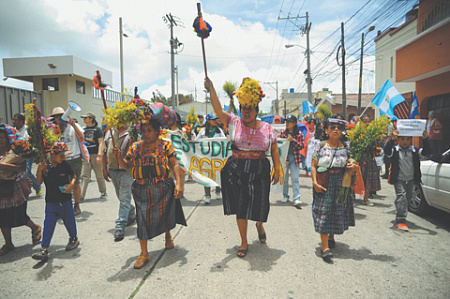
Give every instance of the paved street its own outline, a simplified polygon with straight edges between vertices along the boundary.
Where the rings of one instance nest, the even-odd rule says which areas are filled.
[[[82,213],[76,217],[81,246],[70,253],[64,250],[68,240],[68,235],[61,221],[57,227],[50,248],[50,260],[46,263],[39,263],[30,257],[40,246],[31,246],[31,234],[27,226],[13,229],[13,241],[17,250],[0,258],[0,298],[251,298],[450,298],[450,218],[448,214],[437,212],[424,218],[408,214],[409,233],[392,229],[395,212],[394,201],[394,189],[383,180],[378,198],[373,200],[375,207],[366,207],[359,201],[355,204],[356,226],[337,238],[333,263],[325,263],[320,257],[319,235],[314,232],[311,213],[312,191],[310,177],[300,176],[303,209],[298,210],[290,203],[281,203],[281,194],[272,194],[269,220],[265,227],[268,239],[266,246],[259,242],[254,222],[249,222],[249,253],[243,260],[235,255],[240,241],[234,216],[224,217],[221,201],[217,200],[207,207],[202,204],[203,186],[187,182],[182,202],[189,227],[177,227],[172,231],[176,247],[171,250],[164,250],[164,237],[160,236],[149,242],[150,261],[142,270],[135,270],[132,265],[140,253],[135,224],[127,228],[125,240],[113,242],[114,224],[119,205],[112,184],[108,184],[108,199],[100,199],[95,181],[89,186],[87,200],[81,205]],[[28,203],[28,213],[35,222],[44,225],[44,198],[31,197]]]

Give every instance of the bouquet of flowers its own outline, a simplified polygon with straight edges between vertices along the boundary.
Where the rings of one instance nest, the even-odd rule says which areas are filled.
[[[229,81],[226,81],[223,86],[223,89],[226,93],[230,99],[231,111],[232,113],[237,114],[237,110],[234,104],[233,97],[236,91],[236,84]]]
[[[187,141],[188,140],[192,140],[193,135],[192,132],[193,129],[195,124],[198,122],[198,118],[196,114],[195,113],[195,109],[196,108],[192,107],[188,114],[186,118],[185,133]]]
[[[348,132],[347,136],[350,143],[350,158],[348,159],[348,163],[361,164],[367,160],[374,159],[378,149],[380,148],[382,142],[381,138],[386,135],[387,129],[390,123],[390,119],[384,115],[367,125],[360,121],[360,122]],[[350,189],[353,184],[359,178],[355,175],[350,175],[346,170],[342,183],[342,187],[339,195],[336,201],[342,201],[346,207],[348,201],[348,197],[350,193]],[[361,175],[360,170],[358,170],[358,175]]]
[[[31,148],[31,154],[28,158],[32,158],[34,163],[38,163],[42,161],[43,153],[47,151],[50,146],[55,142],[59,141],[59,137],[61,133],[59,126],[53,124],[51,118],[47,119],[39,115],[34,106],[31,102],[30,104],[25,105],[25,112],[26,116],[27,130],[29,137],[27,141]],[[42,155],[38,154],[42,151]]]

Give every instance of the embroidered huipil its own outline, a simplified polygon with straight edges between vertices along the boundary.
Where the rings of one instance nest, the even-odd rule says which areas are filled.
[[[136,142],[130,147],[125,159],[132,161],[131,171],[131,175],[138,185],[152,185],[168,179],[170,170],[169,158],[177,155],[171,143],[166,140],[161,140],[161,142],[157,147],[148,149],[144,147],[142,142]]]

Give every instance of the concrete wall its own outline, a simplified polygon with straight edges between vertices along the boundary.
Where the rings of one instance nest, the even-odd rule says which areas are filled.
[[[394,86],[395,86],[400,93],[410,92],[415,90],[415,83],[397,82],[396,77],[396,53],[395,48],[405,43],[415,36],[417,35],[417,20],[415,17],[414,20],[410,20],[409,23],[400,28],[386,32],[376,39],[376,60],[375,91],[377,92],[383,85],[388,78]]]

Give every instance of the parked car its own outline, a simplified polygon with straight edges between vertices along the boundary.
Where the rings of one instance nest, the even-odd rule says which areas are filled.
[[[441,210],[450,213],[450,150],[448,150],[442,154],[442,157],[439,162],[434,160],[429,160],[421,161],[422,180],[423,184],[421,186],[415,185],[415,194],[409,202],[409,211],[420,215],[425,213],[430,206]]]

